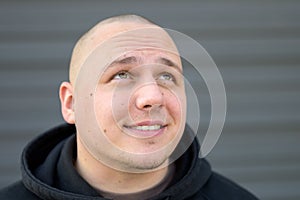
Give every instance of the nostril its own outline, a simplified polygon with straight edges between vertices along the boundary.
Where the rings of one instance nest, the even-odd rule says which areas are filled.
[[[151,108],[153,106],[149,105],[144,105],[144,108]]]

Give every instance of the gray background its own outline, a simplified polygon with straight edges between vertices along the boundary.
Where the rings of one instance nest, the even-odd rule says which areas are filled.
[[[300,80],[300,1],[263,1],[259,0],[243,1],[199,1],[193,0],[181,1],[177,0],[140,2],[136,1],[31,1],[1,1],[0,6],[0,161],[0,188],[20,178],[19,165],[19,157],[25,144],[35,136],[49,128],[62,122],[58,98],[58,88],[61,81],[67,79],[69,59],[73,45],[81,34],[104,17],[124,13],[139,13],[168,28],[180,31],[196,39],[209,53],[216,63],[223,77],[228,97],[228,111],[225,126],[220,139],[208,158],[216,170],[236,181],[264,200],[300,200],[300,96],[299,92]],[[209,117],[208,93],[203,92],[201,117],[207,124]],[[193,84],[199,84],[198,89],[204,88],[202,82],[192,78]]]

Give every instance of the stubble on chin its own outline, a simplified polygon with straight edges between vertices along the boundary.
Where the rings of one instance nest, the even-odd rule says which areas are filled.
[[[144,172],[148,172],[157,170],[168,166],[169,160],[167,155],[152,155],[148,154],[132,155],[134,154],[128,155],[120,154],[117,159],[120,165],[125,170],[123,171],[131,172],[129,171],[136,172],[140,172],[140,173]],[[124,153],[127,154],[129,153]]]

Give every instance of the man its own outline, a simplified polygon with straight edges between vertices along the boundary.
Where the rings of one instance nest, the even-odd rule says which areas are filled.
[[[81,37],[74,48],[70,64],[70,82],[62,82],[60,89],[60,97],[62,114],[68,125],[62,125],[47,132],[31,142],[25,149],[22,156],[22,180],[0,191],[0,199],[115,199],[119,200],[140,199],[187,199],[208,200],[227,199],[246,200],[257,199],[253,195],[229,180],[213,172],[205,159],[198,159],[199,145],[192,132],[186,124],[186,99],[181,60],[174,42],[163,29],[146,19],[135,15],[123,15],[107,19],[99,23]]]

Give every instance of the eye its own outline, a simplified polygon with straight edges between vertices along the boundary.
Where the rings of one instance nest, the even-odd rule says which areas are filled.
[[[126,71],[121,71],[117,73],[113,76],[112,80],[113,79],[118,80],[124,79],[128,79],[131,78],[130,74]]]
[[[168,73],[164,73],[162,74],[161,74],[159,78],[160,80],[171,81],[175,82],[175,78],[172,74]]]

